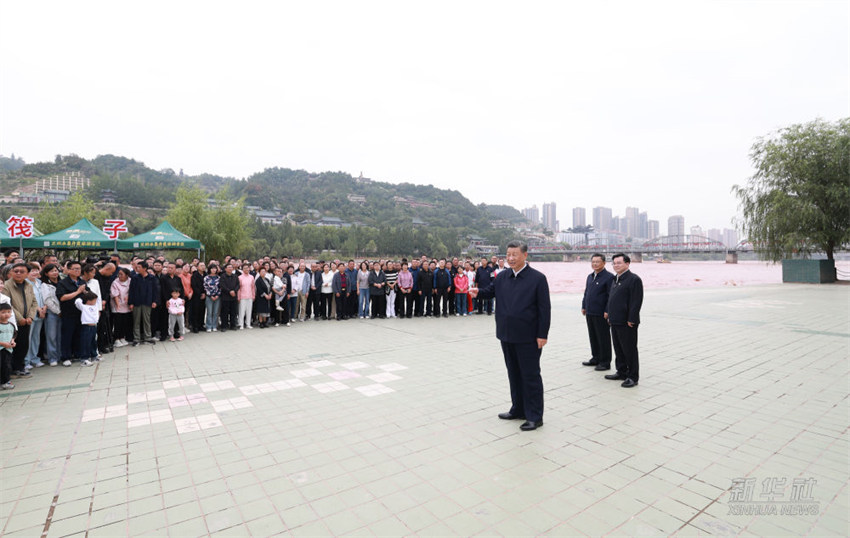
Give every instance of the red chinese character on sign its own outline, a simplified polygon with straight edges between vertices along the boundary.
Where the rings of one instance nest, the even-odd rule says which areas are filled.
[[[109,237],[109,239],[118,239],[118,234],[124,232],[128,232],[128,229],[126,225],[126,220],[106,220],[105,222],[106,226],[104,226],[103,230]]]
[[[22,237],[25,238],[31,238],[33,234],[33,225],[34,219],[27,216],[17,216],[13,215],[6,221],[8,234],[12,238]]]

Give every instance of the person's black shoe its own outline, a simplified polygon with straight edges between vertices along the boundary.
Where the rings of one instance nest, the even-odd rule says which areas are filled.
[[[606,371],[611,369],[610,365],[599,365],[599,364],[595,366],[594,370],[597,371]]]
[[[592,360],[582,362],[582,365],[585,366],[596,366],[598,365],[598,361],[591,359]]]
[[[621,385],[621,387],[627,388],[631,388],[637,386],[638,382],[631,380],[633,379],[627,378]]]
[[[134,341],[129,344],[133,347],[134,347],[138,346],[140,343],[138,341]]]
[[[513,414],[509,412],[498,413],[498,418],[505,420],[514,420],[521,419],[525,420],[523,416]]]
[[[529,431],[537,429],[543,425],[543,421],[541,420],[536,422],[528,421],[524,422],[519,428],[523,431]]]
[[[621,374],[610,374],[603,377],[608,380],[624,380],[627,378],[624,376],[619,375]]]

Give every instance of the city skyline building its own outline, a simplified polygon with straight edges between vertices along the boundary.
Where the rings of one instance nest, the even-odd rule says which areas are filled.
[[[681,215],[673,215],[668,218],[668,236],[682,236],[686,235],[685,230],[685,218]]]
[[[660,224],[658,220],[647,220],[647,239],[654,239],[660,237]]]
[[[739,237],[737,231],[733,229],[723,229],[723,243],[729,248],[734,248],[738,245],[739,241]]]
[[[530,222],[533,224],[538,224],[540,221],[539,210],[535,203],[532,207],[523,209],[522,212],[523,216]]]
[[[549,203],[544,203],[542,207],[542,225],[549,230],[558,231],[557,213],[556,204],[554,201]]]
[[[626,207],[625,212],[625,227],[627,236],[634,238],[640,236],[639,232],[640,220],[640,210],[636,207]]]
[[[707,230],[700,225],[695,225],[688,229],[685,228],[685,217],[681,215],[672,215],[667,218],[667,233],[662,232],[660,219],[650,219],[647,211],[641,211],[636,207],[626,207],[624,216],[613,214],[612,208],[601,206],[592,207],[591,214],[592,220],[588,218],[588,210],[583,207],[572,207],[572,226],[577,227],[592,224],[594,231],[599,233],[606,232],[622,234],[628,237],[640,239],[654,239],[663,235],[672,236],[698,235],[716,240],[725,243],[727,229],[714,228]],[[545,212],[551,205],[554,210],[555,203],[544,203],[544,214],[538,213],[541,222],[553,231],[560,232],[559,221],[555,221],[558,226],[554,227],[545,224],[547,219]],[[737,244],[739,240],[736,230],[729,230],[728,238],[734,238],[733,246]],[[525,216],[529,209],[522,211]]]
[[[596,231],[601,232],[612,231],[612,209],[607,207],[600,207],[602,206],[593,208],[593,226]]]
[[[577,207],[572,209],[572,223],[573,227],[586,226],[586,209],[583,207]]]
[[[709,239],[720,242],[724,242],[723,232],[719,229],[714,228],[707,230],[706,235]]]

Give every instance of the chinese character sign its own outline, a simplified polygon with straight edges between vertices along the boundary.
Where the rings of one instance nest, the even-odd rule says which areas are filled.
[[[128,232],[128,229],[126,225],[126,220],[119,220],[106,220],[103,230],[109,237],[109,239],[113,240],[118,239],[119,234],[123,232]]]
[[[6,221],[8,234],[12,238],[31,238],[33,235],[33,225],[34,219],[28,216],[19,216],[13,215]]]

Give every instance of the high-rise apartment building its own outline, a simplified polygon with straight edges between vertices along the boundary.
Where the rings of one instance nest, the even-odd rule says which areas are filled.
[[[648,239],[656,236],[650,236],[648,232],[648,216],[647,212],[641,212],[639,215],[638,237]]]
[[[660,226],[658,220],[647,220],[647,239],[654,239],[660,237]]]
[[[705,236],[714,241],[723,242],[723,234],[721,230],[717,229],[708,229]]]
[[[735,248],[739,242],[739,238],[736,230],[732,229],[723,229],[723,243],[729,248]]]
[[[626,223],[625,227],[626,229],[626,235],[633,238],[639,236],[639,227],[640,223],[639,216],[640,213],[638,208],[634,207],[626,207],[625,215]]]
[[[685,230],[685,224],[684,217],[680,215],[675,215],[668,218],[668,236],[682,236],[686,235]]]
[[[701,236],[705,236],[705,232],[703,230],[701,226],[697,225],[696,226],[692,226],[690,229],[690,235]]]
[[[596,232],[605,232],[615,230],[612,226],[612,209],[605,207],[595,207],[593,210],[593,225]]]
[[[555,201],[550,203],[544,203],[542,210],[542,222],[545,228],[555,231],[559,231],[557,228],[556,205]]]
[[[577,207],[572,209],[572,223],[573,227],[586,226],[586,211],[584,207]]]
[[[539,224],[540,220],[539,210],[535,204],[532,207],[524,209],[522,211],[523,216],[533,225]]]

